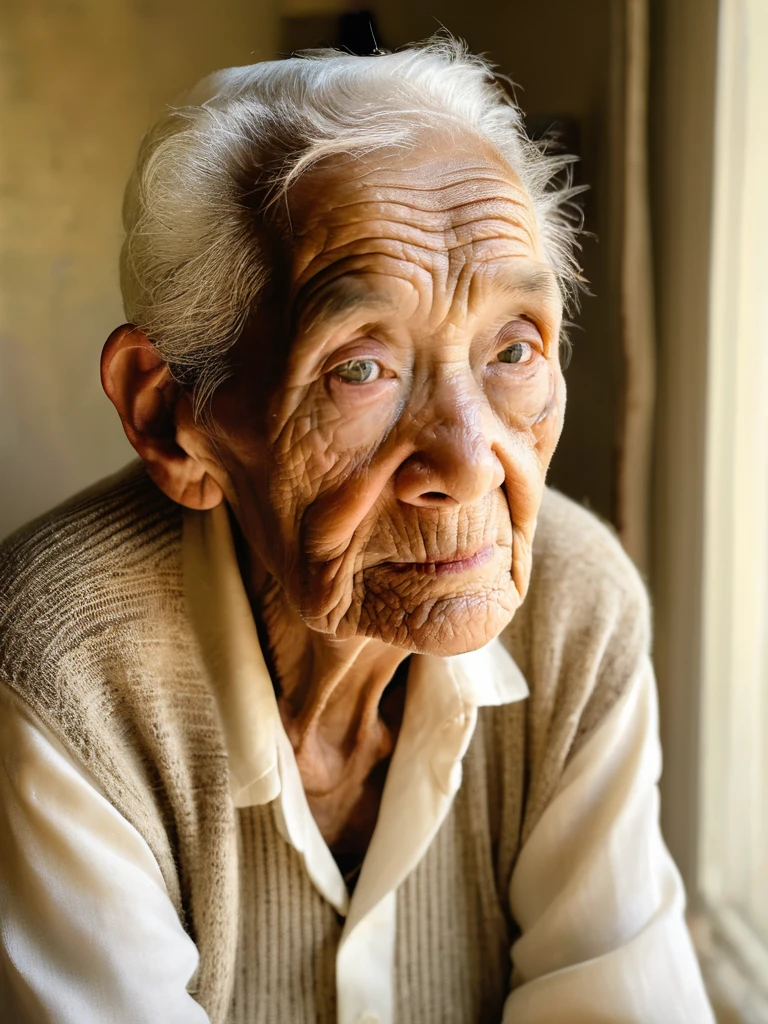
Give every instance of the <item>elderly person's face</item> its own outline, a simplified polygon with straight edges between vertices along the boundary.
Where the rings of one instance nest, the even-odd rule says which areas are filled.
[[[337,636],[368,635],[410,649],[439,654],[456,654],[485,644],[506,625],[525,594],[530,568],[531,543],[546,472],[561,429],[565,392],[558,356],[561,305],[555,277],[543,259],[530,200],[510,168],[476,143],[461,148],[426,146],[422,153],[338,159],[306,175],[293,189],[290,205],[294,244],[283,287],[274,289],[233,354],[237,370],[213,401],[217,435],[207,454],[254,556],[279,583],[308,626]]]
[[[543,257],[530,199],[509,166],[478,142],[442,144],[428,138],[420,151],[337,158],[305,174],[290,192],[291,255],[233,351],[234,373],[212,400],[213,434],[192,422],[188,400],[179,404],[176,438],[201,461],[228,499],[247,544],[253,574],[266,569],[308,626],[336,637],[369,636],[411,650],[446,655],[475,649],[492,639],[509,621],[526,592],[531,562],[531,544],[546,472],[561,429],[566,394],[558,356],[561,304],[555,276]]]

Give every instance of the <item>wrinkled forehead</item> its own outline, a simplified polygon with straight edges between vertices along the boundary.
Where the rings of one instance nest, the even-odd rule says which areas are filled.
[[[427,269],[443,261],[482,263],[518,257],[545,264],[533,204],[517,174],[493,147],[478,138],[444,139],[432,133],[413,148],[334,156],[311,169],[294,186],[289,197],[293,255],[291,276],[294,289],[301,289],[311,277],[341,262],[364,258],[366,254],[420,263]]]

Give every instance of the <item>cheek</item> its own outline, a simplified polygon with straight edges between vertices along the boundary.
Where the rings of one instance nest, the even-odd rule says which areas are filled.
[[[281,524],[268,498],[270,486],[270,464],[267,455],[268,447],[263,436],[242,430],[228,436],[225,441],[220,439],[216,445],[217,459],[224,468],[227,479],[226,496],[248,547],[265,569],[274,575],[284,560],[283,545],[280,540]]]
[[[565,383],[558,365],[543,366],[544,372],[516,387],[504,409],[509,442],[500,456],[504,465],[506,494],[515,534],[515,555],[513,569],[516,584],[521,596],[527,588],[532,542],[545,485],[547,470],[561,431],[565,401]]]
[[[397,415],[397,391],[386,382],[380,388],[350,385],[327,388],[324,381],[319,383],[310,388],[282,414],[280,424],[271,439],[271,449],[273,464],[274,498],[286,514],[296,517],[326,490],[335,490],[341,480],[357,467],[369,460],[386,437]]]
[[[509,449],[505,458],[508,470],[517,467],[512,476],[528,479],[531,485],[545,473],[561,431],[565,399],[565,385],[559,366],[542,360],[536,370],[529,375],[520,377],[494,372],[486,383],[486,393],[494,412],[505,428],[509,439]]]
[[[563,428],[566,399],[566,387],[564,378],[559,368],[552,370],[548,399],[545,406],[532,428],[538,455],[546,471],[558,442]]]
[[[554,367],[542,357],[538,357],[528,372],[522,371],[518,372],[499,363],[488,371],[485,383],[485,392],[496,414],[508,429],[516,432],[529,430],[541,416],[551,397],[553,383]]]
[[[513,436],[527,438],[536,447],[540,458],[549,459],[559,436],[562,423],[565,399],[564,379],[558,365],[542,360],[528,376],[494,371],[486,382],[486,393],[497,416]]]

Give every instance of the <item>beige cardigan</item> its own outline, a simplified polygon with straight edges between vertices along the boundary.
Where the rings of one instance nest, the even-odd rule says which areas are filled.
[[[243,887],[238,877],[237,834],[222,727],[209,678],[185,608],[180,511],[154,487],[140,466],[132,466],[11,537],[0,549],[0,676],[93,775],[115,806],[147,841],[159,864],[171,898],[201,954],[195,994],[215,1023],[226,1021],[232,999],[237,947],[238,907]],[[502,638],[526,677],[532,694],[526,702],[482,709],[465,762],[464,781],[452,811],[424,859],[398,895],[398,1019],[404,1021],[498,1019],[509,982],[509,943],[515,927],[505,916],[503,899],[519,849],[542,813],[576,749],[614,703],[648,651],[648,609],[643,586],[613,536],[589,514],[553,491],[546,494],[534,545],[534,568],[528,598]],[[254,809],[251,838],[274,859],[283,859],[279,928],[269,899],[255,909],[263,918],[253,955],[283,961],[313,946],[317,1019],[333,1020],[333,961],[340,927],[331,909],[295,874],[269,816]],[[464,973],[456,976],[430,937],[443,931],[460,941]],[[461,937],[449,918],[426,925],[425,892],[439,893],[450,885],[453,900],[432,900],[430,914],[455,914],[457,899],[462,908]],[[267,979],[260,998],[270,1000]]]

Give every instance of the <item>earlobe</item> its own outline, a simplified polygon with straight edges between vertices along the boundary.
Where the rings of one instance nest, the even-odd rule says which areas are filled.
[[[116,408],[129,441],[147,465],[148,473],[159,487],[174,501],[194,509],[212,508],[222,502],[223,494],[220,484],[211,475],[203,457],[192,449],[193,432],[185,431],[186,447],[182,447],[177,440],[177,416],[179,407],[189,401],[174,380],[167,365],[145,334],[133,325],[126,324],[113,331],[103,349],[101,360],[101,378],[103,389]]]

